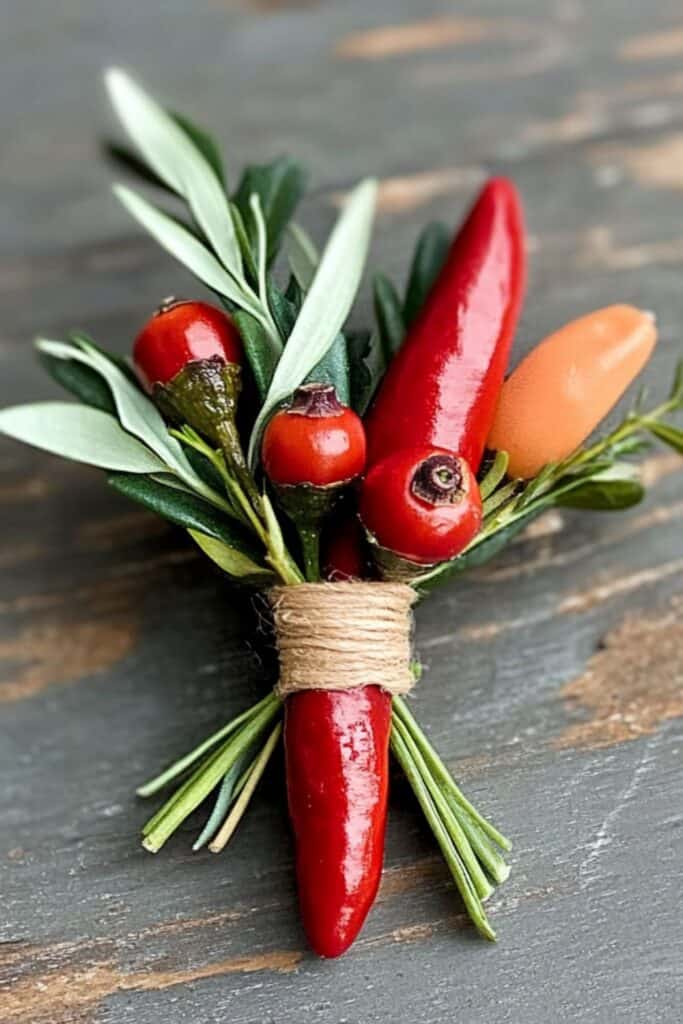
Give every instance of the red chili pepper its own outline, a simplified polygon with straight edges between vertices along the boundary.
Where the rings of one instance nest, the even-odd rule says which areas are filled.
[[[465,460],[449,452],[431,447],[399,450],[371,467],[363,483],[360,500],[360,516],[366,528],[381,546],[410,561],[425,564],[433,564],[453,557],[463,550],[480,529],[482,514],[482,502],[475,477]]]
[[[344,691],[310,690],[289,696],[285,712],[285,746],[289,811],[296,842],[296,864],[301,915],[309,943],[316,953],[325,957],[338,957],[351,945],[360,930],[376,896],[382,869],[387,809],[389,745],[391,722],[391,695],[375,685]]]
[[[475,472],[479,466],[502,384],[524,288],[525,266],[522,212],[517,192],[512,182],[500,177],[487,182],[454,240],[444,266],[422,310],[389,367],[366,422],[369,466],[400,448],[430,445],[453,451],[465,458]]]
[[[364,427],[356,413],[340,403],[333,385],[314,383],[299,387],[289,407],[275,414],[269,422],[264,433],[262,448],[262,460],[266,474],[275,484],[294,485],[306,483],[321,487],[348,481],[361,474],[365,466],[366,447]]]
[[[225,362],[241,365],[243,356],[242,343],[238,332],[231,320],[224,312],[204,302],[175,300],[171,298],[166,300],[139,333],[134,343],[133,354],[134,363],[147,389],[151,391],[154,384],[169,384],[188,363],[215,358]]]
[[[365,540],[359,520],[355,516],[342,519],[336,518],[323,538],[323,574],[325,579],[337,582],[364,579],[368,574],[367,558],[365,552]]]

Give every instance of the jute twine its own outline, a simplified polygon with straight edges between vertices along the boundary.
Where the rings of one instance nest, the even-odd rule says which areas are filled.
[[[375,684],[395,695],[409,692],[414,681],[410,668],[412,623],[411,606],[416,596],[411,587],[401,583],[359,582],[305,584],[273,588],[269,593],[279,653],[280,675],[277,691],[282,697],[307,689],[343,690]]]

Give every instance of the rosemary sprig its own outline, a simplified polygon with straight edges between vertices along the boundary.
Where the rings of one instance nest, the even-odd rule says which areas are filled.
[[[172,782],[185,779],[179,788],[143,828],[143,846],[155,853],[213,790],[217,791],[214,807],[192,848],[197,851],[208,843],[212,852],[223,851],[240,822],[282,734],[281,699],[273,692],[227,724],[194,750],[138,790],[140,796],[152,796]],[[470,916],[481,934],[493,941],[495,934],[481,905],[509,874],[509,868],[496,848],[510,849],[510,842],[477,811],[462,793],[403,700],[395,696],[393,703],[391,744],[395,757],[405,773],[441,849]]]

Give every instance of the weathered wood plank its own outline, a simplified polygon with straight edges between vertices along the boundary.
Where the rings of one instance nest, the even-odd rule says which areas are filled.
[[[149,809],[131,798],[135,785],[266,687],[268,670],[253,654],[253,614],[174,531],[132,508],[105,487],[99,474],[1,443],[0,502],[5,542],[0,550],[0,1018],[14,1024],[146,1024],[229,1019],[239,1024],[306,1019],[312,1024],[465,1021],[676,1021],[681,948],[675,835],[681,801],[680,736],[683,475],[672,457],[659,452],[645,464],[652,491],[645,505],[616,517],[568,513],[545,520],[495,562],[436,594],[418,610],[418,649],[429,670],[414,702],[430,733],[473,796],[515,839],[514,872],[490,908],[502,941],[493,949],[475,939],[407,790],[396,780],[382,895],[355,949],[339,963],[318,963],[307,953],[296,917],[291,854],[279,767],[275,765],[227,854],[189,854],[190,827],[155,859],[139,850],[136,835]],[[373,261],[401,279],[419,226],[433,216],[456,222],[481,178],[493,170],[514,174],[526,199],[531,237],[531,286],[516,353],[571,316],[611,301],[630,300],[657,311],[662,339],[647,376],[654,392],[665,389],[680,348],[683,229],[679,221],[683,92],[680,4],[667,0],[641,7],[618,0],[592,4],[466,0],[454,9],[434,2],[273,3],[202,0],[155,5],[64,2],[59,5],[10,5],[0,40],[0,110],[5,140],[0,168],[0,404],[56,393],[32,362],[30,337],[80,326],[121,351],[159,296],[196,287],[129,223],[107,191],[114,171],[100,159],[95,138],[114,129],[96,80],[101,66],[115,60],[137,69],[157,92],[218,130],[227,145],[233,177],[243,162],[291,151],[311,166],[314,190],[301,215],[317,238],[330,226],[335,198],[368,171],[381,177],[381,203]]]

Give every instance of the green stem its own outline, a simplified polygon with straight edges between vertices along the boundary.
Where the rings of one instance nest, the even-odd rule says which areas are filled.
[[[220,830],[209,846],[210,850],[215,853],[221,852],[227,844],[239,823],[260,780],[282,732],[282,723],[278,722],[268,738],[261,751],[237,783],[235,794],[238,795],[233,807]]]
[[[173,763],[160,774],[137,789],[137,795],[144,798],[154,795],[172,781],[182,774],[214,746],[233,733],[240,727],[266,708],[274,708],[281,702],[274,692],[270,692],[258,702],[233,719],[214,733],[189,753]]]
[[[480,900],[457,851],[442,821],[420,774],[417,770],[404,741],[398,730],[392,729],[391,740],[392,750],[403,770],[420,805],[441,850],[470,917],[480,934],[491,941],[495,941],[496,936],[488,920]]]
[[[318,530],[302,527],[299,530],[304,566],[306,580],[309,582],[320,582],[320,535]]]
[[[491,823],[487,821],[467,799],[456,784],[447,768],[411,713],[405,701],[399,696],[394,696],[393,705],[399,716],[410,732],[420,750],[432,773],[444,789],[470,816],[492,840],[505,850],[510,851],[512,843],[498,831]]]
[[[486,877],[458,820],[443,795],[407,728],[397,715],[393,719],[392,728],[397,730],[412,760],[415,769],[419,773],[444,826],[461,860],[479,899],[484,901],[492,894],[493,888]]]
[[[144,830],[143,846],[152,852],[157,852],[171,835],[215,787],[239,757],[256,742],[280,710],[280,702],[276,701],[275,707],[266,707],[257,714],[234,736],[214,754],[207,759],[152,820]]]

